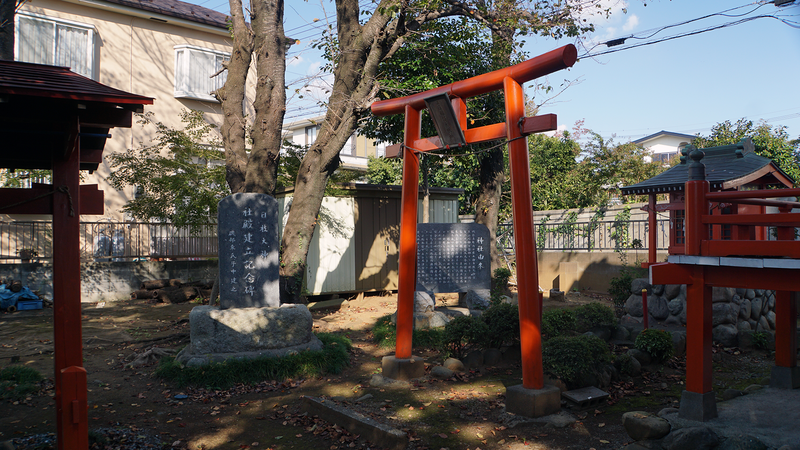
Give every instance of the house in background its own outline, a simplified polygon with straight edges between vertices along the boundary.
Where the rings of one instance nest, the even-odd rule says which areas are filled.
[[[667,163],[675,156],[679,153],[681,148],[692,143],[696,136],[692,135],[672,132],[662,130],[658,132],[633,141],[633,143],[641,146],[652,153],[652,161]]]
[[[210,93],[224,84],[226,72],[211,77],[220,70],[222,61],[230,56],[231,41],[226,15],[209,9],[175,0],[29,0],[15,16],[15,59],[19,61],[70,67],[73,71],[111,87],[154,98],[154,104],[145,108],[154,114],[154,119],[170,127],[181,128],[180,113],[183,108],[203,111],[209,122],[219,126],[222,122],[221,106]],[[117,192],[106,180],[111,170],[105,159],[95,172],[87,177],[86,184],[97,184],[105,193],[106,217],[115,221],[124,220],[121,207],[134,196],[134,185]],[[156,130],[135,125],[130,129],[116,129],[106,145],[106,154],[123,151],[150,143]],[[252,85],[248,87],[248,95],[251,99],[255,89]]]
[[[340,158],[342,162],[341,168],[366,171],[369,157],[381,157],[385,156],[386,144],[368,138],[354,133],[348,140],[340,152]],[[286,139],[298,146],[306,146],[310,147],[315,141],[319,130],[324,119],[324,115],[318,117],[308,118],[286,123],[283,127]]]

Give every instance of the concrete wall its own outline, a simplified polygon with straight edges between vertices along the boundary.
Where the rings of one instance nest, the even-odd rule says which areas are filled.
[[[547,292],[551,289],[566,291],[577,289],[598,292],[608,292],[610,279],[618,275],[622,266],[619,253],[611,252],[538,252],[539,283],[541,288]],[[636,261],[637,255],[633,252],[628,252],[627,259],[629,265],[633,265]],[[665,252],[658,252],[657,261],[664,261],[669,255]],[[640,251],[638,255],[639,259],[646,259],[647,251]]]
[[[202,280],[213,281],[218,271],[218,261],[200,261],[127,262],[85,263],[81,265],[81,302],[113,301],[127,299],[133,290],[139,289],[141,282],[146,280],[175,278],[186,282]],[[18,280],[47,299],[53,299],[52,278],[52,264],[32,263],[28,264],[0,264],[0,278]]]

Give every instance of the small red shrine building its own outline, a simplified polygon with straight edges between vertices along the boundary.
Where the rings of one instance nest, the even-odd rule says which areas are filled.
[[[794,181],[771,160],[755,153],[751,139],[744,139],[736,144],[701,149],[705,155],[702,160],[706,168],[706,177],[711,192],[726,191],[744,191],[788,187],[792,187]],[[669,210],[670,225],[669,244],[668,251],[670,255],[685,254],[685,193],[684,186],[688,178],[688,149],[693,148],[688,146],[682,149],[681,163],[652,178],[639,183],[621,188],[622,195],[648,195],[650,204],[646,207],[651,223],[650,230],[655,230],[656,213]],[[730,225],[712,225],[710,239],[721,240],[768,240],[766,227],[742,227]],[[713,206],[709,214],[714,215],[745,214],[766,214],[766,204],[744,204],[722,203]],[[645,267],[656,262],[656,244],[652,241],[649,246],[649,257]],[[657,205],[656,200],[657,195],[669,195],[669,203]],[[656,233],[651,233],[647,236],[652,240],[656,237]]]

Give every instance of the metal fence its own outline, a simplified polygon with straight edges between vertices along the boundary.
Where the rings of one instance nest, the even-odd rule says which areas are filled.
[[[207,224],[191,229],[184,227],[180,228],[164,223],[99,221],[101,222],[82,222],[80,228],[81,261],[93,261],[97,262],[138,260],[187,259],[217,257],[218,251],[217,228],[216,224]],[[48,221],[0,221],[0,262],[43,262],[52,260],[52,223]]]
[[[649,242],[648,235],[650,231],[648,220],[632,220],[624,222],[574,222],[548,223],[535,225],[536,241],[538,251],[598,251],[642,249],[647,249]],[[514,247],[513,238],[513,224],[499,224],[497,234],[497,244],[499,249],[513,252]],[[667,250],[669,243],[669,219],[659,219],[657,223],[657,250]]]

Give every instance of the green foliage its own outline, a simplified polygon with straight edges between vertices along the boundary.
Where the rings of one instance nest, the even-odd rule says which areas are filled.
[[[519,311],[517,306],[506,303],[498,303],[492,305],[482,313],[481,320],[487,325],[487,334],[484,342],[487,348],[499,348],[505,344],[512,344],[519,341],[520,337],[519,318]]]
[[[443,347],[446,353],[456,358],[462,359],[470,350],[481,348],[485,345],[489,329],[485,322],[470,316],[462,316],[454,318],[445,327],[443,338]]]
[[[372,330],[373,336],[372,340],[382,348],[391,348],[395,346],[396,342],[396,326],[392,323],[391,314],[378,319]],[[437,349],[441,348],[444,337],[444,330],[440,328],[433,328],[435,329],[413,330],[412,337],[412,345],[416,348],[424,348]]]
[[[609,284],[609,293],[612,297],[615,306],[622,307],[630,296],[631,294],[631,285],[633,280],[644,276],[647,274],[646,270],[640,267],[634,267],[626,265],[623,265],[618,276],[611,278]]]
[[[800,168],[798,158],[800,154],[800,142],[791,140],[784,126],[772,126],[763,121],[755,125],[753,121],[742,118],[735,122],[725,121],[713,126],[709,136],[698,136],[693,143],[696,148],[702,148],[734,144],[738,143],[744,138],[752,138],[756,154],[772,159],[786,174],[794,179],[796,186],[800,179]]]
[[[43,381],[43,377],[39,372],[32,368],[18,365],[13,365],[0,370],[0,398],[14,400],[21,399],[40,390],[39,382]]]
[[[612,226],[612,231],[610,237],[614,242],[614,251],[619,252],[628,247],[629,231],[631,216],[631,211],[629,206],[625,206],[623,210],[616,214]]]
[[[230,193],[225,177],[224,154],[213,130],[214,126],[206,122],[201,111],[183,110],[180,115],[185,129],[173,129],[162,123],[154,120],[152,112],[140,115],[138,123],[144,127],[155,127],[156,136],[151,144],[108,156],[112,170],[109,179],[113,187],[120,190],[130,186],[136,187],[136,195],[123,206],[123,210],[138,220],[145,221],[155,220],[170,222],[179,227],[185,226],[196,227],[216,220],[217,202]]]
[[[762,331],[757,331],[752,333],[751,338],[753,347],[757,349],[766,350],[770,350],[770,338],[769,333]]]
[[[612,309],[600,303],[590,303],[578,307],[573,310],[576,322],[576,331],[580,333],[586,332],[595,327],[604,327],[613,326],[617,323]]]
[[[544,312],[542,316],[542,333],[545,339],[553,338],[558,336],[562,336],[576,329],[576,320],[575,313],[569,309],[553,309]]]
[[[496,269],[493,273],[491,297],[490,302],[491,305],[496,305],[501,301],[500,299],[504,294],[512,273],[508,268],[502,267]]]
[[[323,349],[319,351],[305,351],[277,358],[264,357],[253,359],[231,359],[224,362],[195,367],[183,367],[172,358],[164,358],[155,372],[157,376],[171,381],[180,386],[194,386],[225,389],[238,383],[251,384],[267,380],[282,380],[287,378],[320,376],[327,373],[338,374],[349,365],[349,352],[352,346],[349,339],[331,334],[320,333],[316,336],[323,342]]]
[[[368,169],[366,177],[369,183],[387,185],[400,185],[402,181],[402,159],[398,158],[377,158],[370,156],[367,163]]]
[[[603,369],[604,365],[611,361],[611,353],[605,342],[594,335],[579,335],[577,336],[558,336],[544,342],[542,354],[544,371],[550,375],[559,378],[568,385],[571,389],[584,387],[586,382]]]
[[[673,355],[673,347],[671,333],[666,331],[649,328],[639,333],[636,338],[634,343],[636,348],[647,353],[652,357],[654,361],[659,362],[668,360]]]
[[[632,358],[628,353],[617,354],[614,361],[615,365],[621,374],[628,375],[634,375],[633,370],[633,365]]]

